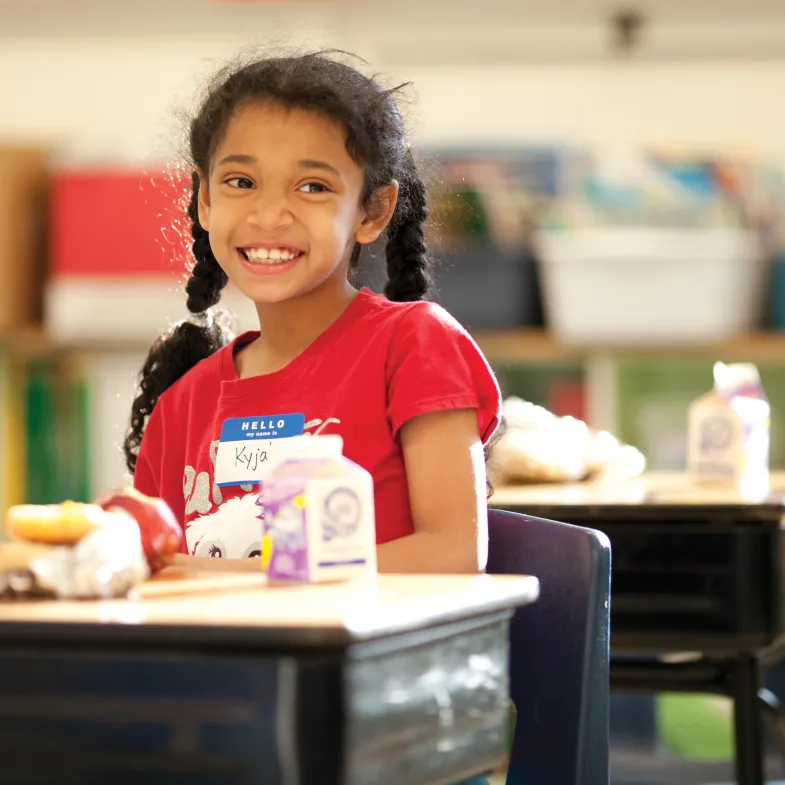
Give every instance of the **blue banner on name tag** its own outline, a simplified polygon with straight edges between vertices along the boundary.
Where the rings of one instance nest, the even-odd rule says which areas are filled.
[[[288,414],[272,416],[228,419],[223,423],[220,438],[220,442],[229,442],[242,441],[246,439],[272,439],[287,438],[302,435],[304,431],[305,419],[304,414]]]
[[[298,453],[298,445],[304,433],[305,414],[292,414],[238,418],[230,418],[223,423],[216,457],[215,472],[216,484],[221,487],[258,484],[282,462]]]

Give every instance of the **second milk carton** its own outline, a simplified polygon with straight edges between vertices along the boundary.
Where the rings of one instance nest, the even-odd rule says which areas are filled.
[[[714,367],[714,389],[691,404],[688,417],[688,469],[694,480],[699,482],[724,483],[752,493],[767,492],[769,479],[770,407],[762,386],[757,368],[751,364],[730,364],[716,363]]]
[[[268,578],[273,581],[324,582],[374,575],[376,571],[376,545],[373,480],[368,472],[342,455],[342,440],[336,436],[305,436],[299,455],[280,464],[263,483],[262,495],[264,538],[262,549]]]

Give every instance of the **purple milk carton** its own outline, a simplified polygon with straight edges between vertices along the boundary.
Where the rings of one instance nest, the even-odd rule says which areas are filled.
[[[264,513],[264,530],[262,550],[265,555],[267,574],[271,581],[319,582],[344,580],[376,574],[376,554],[373,480],[368,472],[342,455],[342,440],[337,436],[304,437],[302,454],[281,463],[263,483],[262,502]]]

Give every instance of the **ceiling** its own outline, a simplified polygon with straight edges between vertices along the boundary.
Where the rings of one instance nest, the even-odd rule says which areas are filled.
[[[0,0],[0,40],[76,38],[119,38],[222,37],[245,42],[273,40],[326,40],[360,53],[379,63],[444,64],[450,62],[502,63],[554,59],[588,60],[607,57],[612,34],[610,19],[620,11],[630,9],[640,12],[646,21],[638,54],[654,58],[725,57],[785,57],[785,0],[331,0],[267,2],[216,0]]]
[[[494,20],[505,23],[556,26],[596,23],[607,19],[616,12],[627,9],[639,11],[656,23],[741,23],[785,21],[785,0],[391,0],[283,0],[278,2],[259,0],[0,0],[0,30],[4,34],[42,34],[58,30],[102,32],[148,31],[157,27],[162,32],[206,31],[216,24],[219,31],[242,30],[245,23],[277,17],[328,19],[340,16],[347,23],[380,24],[415,27],[436,22],[450,26]]]

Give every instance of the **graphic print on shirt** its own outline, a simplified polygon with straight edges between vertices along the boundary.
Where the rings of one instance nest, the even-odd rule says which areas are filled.
[[[184,466],[183,489],[185,504],[185,531],[188,553],[200,557],[227,558],[245,558],[258,557],[260,553],[262,530],[259,493],[253,484],[244,483],[237,486],[245,495],[224,500],[223,491],[230,492],[231,488],[220,488],[216,478],[216,464],[220,440],[211,441],[209,450],[210,464],[209,471],[197,472],[193,466]],[[318,436],[332,425],[341,425],[340,419],[329,417],[325,419],[312,419],[303,425],[304,435]]]

